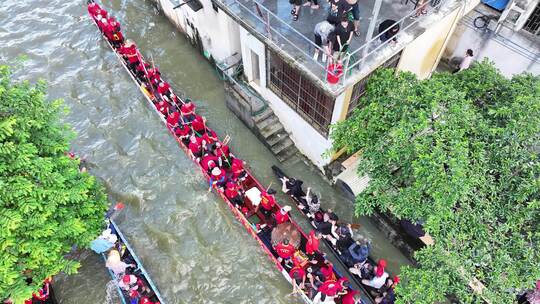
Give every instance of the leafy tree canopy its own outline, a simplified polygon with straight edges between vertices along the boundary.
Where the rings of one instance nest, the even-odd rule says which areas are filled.
[[[334,149],[347,148],[349,152],[361,151],[363,160],[359,167],[359,175],[368,174],[371,179],[369,187],[356,198],[356,214],[368,215],[376,210],[393,213],[397,217],[423,222],[425,230],[433,236],[436,244],[418,251],[415,256],[419,264],[418,268],[405,268],[402,272],[403,279],[396,289],[399,303],[432,303],[444,300],[445,296],[456,296],[464,303],[478,303],[482,299],[467,286],[474,276],[486,286],[481,296],[493,303],[512,303],[517,291],[532,287],[535,281],[540,278],[540,204],[539,200],[540,192],[540,78],[525,74],[506,79],[489,62],[483,62],[457,74],[437,73],[429,80],[419,80],[410,73],[395,74],[391,69],[378,72],[368,83],[367,92],[359,107],[350,118],[334,126],[330,137],[334,140]]]
[[[71,251],[73,245],[80,247],[88,247],[90,241],[98,235],[102,227],[107,201],[103,189],[92,176],[79,172],[78,161],[65,156],[72,133],[67,126],[59,122],[58,115],[63,109],[61,100],[48,101],[45,96],[45,85],[41,82],[33,86],[26,82],[16,83],[12,82],[9,67],[0,66],[0,300],[10,297],[17,303],[21,303],[39,289],[44,279],[62,272],[69,274],[76,272],[79,263],[64,256]],[[32,283],[28,285],[27,278],[32,278]]]

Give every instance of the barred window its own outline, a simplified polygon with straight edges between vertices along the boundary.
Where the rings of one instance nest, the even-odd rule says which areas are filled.
[[[308,79],[301,75],[299,71],[291,66],[275,53],[269,51],[268,72],[268,85],[269,89],[282,99],[294,110],[299,114],[323,136],[327,137],[329,128],[331,122],[335,99],[328,96],[319,88]]]
[[[401,51],[389,59],[384,63],[372,72],[366,76],[354,85],[351,97],[347,114],[347,119],[360,104],[360,100],[365,94],[366,89],[366,85],[369,80],[373,74],[380,68],[396,68],[399,62],[401,55]]]
[[[523,29],[535,35],[536,35],[540,36],[540,4],[538,4],[528,19],[523,27]]]

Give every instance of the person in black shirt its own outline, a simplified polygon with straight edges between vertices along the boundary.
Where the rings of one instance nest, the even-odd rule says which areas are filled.
[[[346,52],[351,41],[353,34],[354,27],[352,23],[350,23],[346,15],[342,17],[341,22],[335,27],[334,31],[330,36],[329,40],[331,45],[331,49],[335,52]]]
[[[385,33],[380,36],[380,40],[383,42],[392,39],[392,42],[397,42],[397,38],[395,36],[399,31],[400,28],[396,21],[389,19],[385,19],[379,26],[379,34],[380,34],[384,32]]]
[[[301,199],[305,194],[302,188],[303,181],[292,178],[283,177],[282,179],[281,177],[282,185],[282,191],[298,200],[302,200]]]
[[[302,3],[302,0],[289,0],[289,3],[294,6],[293,7],[291,11],[291,15],[293,16],[293,20],[296,21],[298,20],[299,15],[300,7]]]

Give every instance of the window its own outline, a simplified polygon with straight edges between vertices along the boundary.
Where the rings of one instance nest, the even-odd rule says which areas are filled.
[[[536,6],[536,7],[528,19],[523,27],[523,29],[535,35],[540,36],[540,4]]]
[[[260,85],[260,78],[259,61],[259,57],[257,53],[253,52],[253,50],[250,50],[251,57],[252,75],[252,79],[250,79],[258,85]]]
[[[366,76],[354,85],[353,90],[351,97],[347,114],[347,118],[352,114],[353,110],[357,108],[359,104],[361,97],[363,97],[365,93],[366,85],[369,80],[373,74],[380,68],[396,68],[399,62],[401,56],[401,52],[399,52],[384,63],[372,72]]]
[[[326,137],[328,133],[329,126],[331,122],[335,99],[325,95],[322,90],[315,85],[308,79],[301,75],[299,71],[292,67],[281,58],[273,52],[269,52],[268,72],[268,87],[278,96],[282,99],[294,110],[298,113],[311,125],[319,132]]]

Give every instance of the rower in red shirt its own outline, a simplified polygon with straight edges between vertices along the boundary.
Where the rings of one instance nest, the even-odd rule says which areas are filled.
[[[169,114],[166,120],[167,122],[167,126],[171,129],[173,129],[178,126],[179,118],[180,120],[180,115],[178,111],[173,111],[173,112]]]
[[[216,132],[210,129],[206,130],[208,131],[201,137],[210,145],[211,145],[218,141],[218,138]]]
[[[163,81],[161,82],[160,82],[157,88],[157,92],[161,95],[163,96],[167,96],[170,100],[172,98],[171,95],[172,93],[170,85],[169,86],[168,82]]]
[[[198,115],[195,115],[195,119],[191,122],[191,126],[198,136],[203,136],[206,131],[205,120],[206,119]]]
[[[231,170],[233,174],[233,178],[239,181],[243,181],[245,180],[247,176],[247,172],[244,168],[245,162],[240,159],[236,158],[233,158],[231,166]]]
[[[115,34],[120,33],[121,36],[120,29],[120,24],[113,18],[115,17],[111,17],[107,19],[107,25],[104,30],[104,33],[110,42],[114,42],[115,41],[114,36]]]
[[[202,156],[203,145],[205,144],[202,138],[191,135],[190,139],[190,143],[188,144],[188,148],[190,156],[195,160],[199,161]]]
[[[346,294],[342,297],[342,304],[355,304],[358,298],[357,295],[359,295],[359,292],[355,290],[351,289],[349,289]]]
[[[96,18],[97,22],[99,28],[103,34],[107,35],[107,31],[109,27],[108,21],[107,18],[102,15],[98,15]]]
[[[153,67],[155,68],[148,69],[148,75],[153,86],[156,87],[161,81],[161,74],[158,68],[157,67]]]
[[[272,213],[272,211],[276,203],[273,194],[275,194],[275,190],[269,188],[268,192],[264,191],[262,192],[261,197],[261,201],[259,205],[257,207],[255,211],[257,212],[260,209],[263,214],[268,218]]]
[[[241,194],[239,186],[233,182],[229,182],[226,184],[225,195],[236,207],[240,209],[244,204],[244,200]]]
[[[342,291],[342,285],[335,280],[331,279],[330,280],[326,280],[319,288],[318,290],[321,294],[320,299],[324,301],[326,297],[335,297],[339,294],[338,293]],[[316,295],[316,299],[317,297],[319,295]]]
[[[320,272],[324,275],[326,280],[331,280],[331,279],[335,280],[336,278],[332,263],[328,261],[325,261],[325,266],[324,266],[320,268]]]
[[[131,71],[136,72],[136,68],[139,63],[139,56],[138,51],[136,45],[132,42],[128,40],[120,47],[119,52],[122,56],[123,54],[124,59],[127,60],[128,66],[130,67]]]
[[[113,17],[109,17],[108,19],[110,26],[111,24],[111,29],[115,32],[120,32],[121,30],[121,25],[119,21],[118,21]]]
[[[181,106],[181,112],[184,117],[185,117],[186,121],[191,122],[194,118],[195,120],[195,112],[194,112],[196,107],[194,103],[189,100],[189,101]]]
[[[315,230],[311,230],[309,236],[308,236],[305,248],[306,248],[306,252],[308,255],[312,255],[317,251],[318,251],[320,239],[321,239],[322,235],[320,232]]]
[[[101,13],[101,8],[97,3],[93,2],[92,2],[88,4],[87,8],[90,15],[94,18]]]
[[[169,112],[170,106],[166,101],[162,100],[159,101],[159,102],[155,104],[156,108],[162,115],[167,116]]]
[[[176,127],[174,131],[176,136],[179,138],[186,147],[189,145],[189,138],[191,134],[191,129],[189,125],[185,124],[184,125],[180,125],[177,127]]]
[[[289,275],[292,281],[293,287],[293,292],[297,291],[298,290],[302,291],[303,290],[305,286],[306,274],[304,269],[300,266],[295,266],[289,271]]]
[[[147,63],[140,63],[140,61],[136,68],[136,76],[141,82],[146,83],[148,82],[145,71],[150,65]]]
[[[278,225],[289,221],[289,212],[291,211],[291,207],[289,206],[283,206],[280,210],[276,212],[275,216],[276,224]]]
[[[230,153],[229,146],[227,145],[222,145],[222,143],[218,142],[217,142],[214,150],[214,154],[219,158],[220,162],[220,166],[223,166],[228,168],[231,167],[231,158],[232,154]]]
[[[202,158],[200,163],[202,168],[209,174],[213,168],[217,166],[217,157],[216,157],[212,155],[207,155]]]
[[[274,249],[278,255],[278,261],[282,262],[283,260],[288,261],[290,261],[295,251],[295,247],[291,244],[290,244],[288,239],[285,239],[281,242],[274,246]]]

